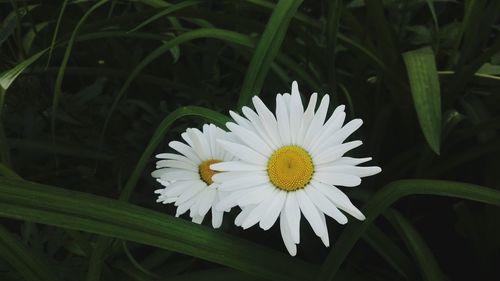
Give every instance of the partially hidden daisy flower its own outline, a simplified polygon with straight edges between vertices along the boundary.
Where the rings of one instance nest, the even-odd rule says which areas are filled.
[[[312,94],[306,109],[304,110],[297,83],[293,82],[291,95],[287,93],[276,96],[276,116],[271,112],[257,96],[252,99],[256,112],[248,107],[242,107],[243,117],[233,112],[229,112],[236,123],[228,122],[227,127],[234,135],[234,140],[217,140],[222,147],[239,159],[237,160],[211,164],[211,169],[223,172],[214,175],[213,180],[220,184],[219,189],[227,195],[217,204],[216,209],[223,210],[237,205],[243,208],[234,223],[246,229],[258,223],[262,229],[267,230],[279,219],[280,230],[285,246],[291,255],[296,255],[296,245],[300,243],[300,222],[302,213],[311,226],[315,234],[320,237],[325,245],[329,247],[329,240],[325,214],[331,217],[341,224],[347,223],[347,218],[341,210],[360,220],[364,220],[365,216],[353,205],[349,199],[337,186],[351,187],[359,185],[362,177],[373,175],[380,172],[380,168],[375,166],[363,167],[356,166],[372,159],[344,157],[344,153],[363,144],[358,140],[343,143],[350,135],[362,125],[362,120],[355,119],[342,126],[345,118],[344,105],[338,106],[326,121],[329,104],[329,95],[324,95],[316,111],[317,93]]]
[[[183,214],[189,210],[189,214],[193,222],[197,223],[201,223],[210,209],[212,212],[212,226],[216,228],[220,227],[223,219],[223,212],[229,210],[217,210],[213,207],[220,200],[221,196],[218,183],[213,182],[212,176],[218,172],[211,169],[210,165],[216,163],[233,160],[234,158],[231,154],[220,147],[216,140],[219,139],[224,140],[230,134],[212,124],[203,126],[203,131],[191,128],[187,129],[181,136],[186,143],[175,141],[170,142],[168,145],[180,154],[170,153],[157,154],[156,158],[163,159],[156,162],[156,170],[152,172],[152,176],[165,187],[154,192],[159,194],[157,201],[164,204],[173,203],[177,206],[176,215],[177,217]]]

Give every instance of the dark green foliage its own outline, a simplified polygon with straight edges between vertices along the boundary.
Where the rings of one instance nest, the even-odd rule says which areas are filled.
[[[500,1],[376,0],[281,1],[261,0],[215,1],[115,0],[75,1],[0,0],[0,218],[0,280],[315,280],[500,280],[500,133]],[[354,189],[344,189],[368,217],[363,223],[352,220],[345,228],[328,221],[332,247],[326,250],[303,221],[299,256],[293,259],[285,252],[277,226],[266,232],[254,229],[243,231],[232,224],[236,210],[227,216],[220,231],[172,217],[173,207],[156,204],[153,192],[159,185],[150,177],[156,152],[168,150],[167,143],[188,127],[210,122],[223,126],[229,109],[238,111],[256,93],[273,108],[275,94],[288,91],[292,80],[297,80],[305,98],[311,93],[331,94],[334,105],[346,104],[349,118],[360,117],[365,123],[356,136],[366,144],[353,154],[371,155],[383,171]]]

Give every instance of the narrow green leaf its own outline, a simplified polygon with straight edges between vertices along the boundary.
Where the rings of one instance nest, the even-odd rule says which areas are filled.
[[[392,240],[373,223],[366,231],[363,235],[363,240],[366,242],[392,266],[396,271],[407,279],[411,281],[414,274],[413,265],[411,260]]]
[[[52,110],[51,123],[52,133],[54,135],[56,114],[60,97],[62,94],[62,84],[66,67],[68,63],[71,52],[74,45],[75,40],[79,30],[87,18],[96,10],[101,6],[108,2],[108,0],[101,0],[93,5],[89,10],[88,9],[78,22],[72,33],[67,46],[58,74],[56,78],[55,85],[54,94],[52,102]]]
[[[253,275],[271,280],[308,280],[315,275],[317,268],[300,260],[248,241],[235,237],[214,229],[130,204],[93,195],[24,181],[0,178],[0,216],[52,225],[69,229],[74,229],[127,240],[170,250],[224,265]]]
[[[37,34],[46,27],[47,27],[49,23],[50,22],[46,21],[44,22],[38,23],[31,28],[24,36],[22,42],[23,48],[26,53],[30,53],[32,45],[35,39]]]
[[[423,280],[434,281],[442,281],[446,279],[441,271],[433,254],[421,236],[414,228],[409,221],[405,219],[402,215],[395,211],[389,211],[386,215],[396,229],[404,240],[407,246],[411,251],[422,273]]]
[[[201,28],[181,34],[170,41],[166,42],[161,46],[156,49],[143,59],[132,71],[117,94],[105,120],[103,127],[103,131],[100,135],[104,135],[109,121],[122,97],[126,92],[132,82],[142,70],[156,59],[172,48],[179,45],[196,39],[205,38],[213,38],[222,40],[228,42],[245,46],[253,46],[254,44],[250,37],[239,33],[227,30],[212,28]]]
[[[43,55],[49,49],[46,49],[41,51],[20,63],[15,66],[15,67],[0,74],[0,86],[5,90],[7,90],[17,77],[28,67]]]
[[[381,214],[386,211],[389,206],[401,198],[410,195],[434,195],[466,199],[493,205],[500,207],[500,192],[494,189],[476,185],[458,182],[431,180],[402,180],[391,182],[373,196],[372,199],[365,204],[362,211],[366,216],[366,220],[353,222],[348,225],[343,231],[324,262],[317,279],[319,281],[327,281],[332,280],[338,272],[340,267],[353,247],[374,220]]]
[[[404,53],[403,56],[406,66],[414,103],[421,129],[429,145],[435,153],[440,154],[441,126],[441,98],[439,80],[433,52],[430,46],[415,50]]]
[[[64,1],[62,4],[55,27],[53,37],[52,35],[52,40],[49,48],[49,52],[46,65],[46,69],[50,64],[51,58],[52,57],[52,53],[54,49],[56,41],[57,36],[60,26],[64,12],[68,3],[68,0],[64,0]]]
[[[168,15],[169,14],[197,4],[201,2],[200,0],[190,0],[188,1],[180,2],[180,3],[173,5],[167,7],[153,16],[147,19],[138,25],[134,28],[133,28],[128,32],[134,32],[151,23],[159,19]]]
[[[0,257],[12,266],[25,280],[32,281],[46,281],[59,280],[55,274],[50,269],[49,265],[40,257],[38,257],[36,253],[32,251],[16,237],[1,225],[0,226]]]
[[[253,95],[259,95],[271,64],[277,55],[286,34],[290,22],[302,1],[303,0],[281,0],[275,7],[256,48],[246,73],[240,93],[238,104],[238,108],[247,104]]]
[[[16,179],[21,179],[21,177],[16,173],[8,167],[2,163],[0,163],[0,175],[4,176],[4,177]]]
[[[153,153],[164,137],[171,125],[178,119],[185,116],[198,116],[213,122],[219,126],[225,126],[225,123],[229,121],[228,117],[215,111],[206,108],[195,106],[188,106],[184,107],[181,107],[167,115],[160,124],[151,138],[129,178],[119,198],[126,201],[131,196],[133,189],[139,180],[142,173]]]

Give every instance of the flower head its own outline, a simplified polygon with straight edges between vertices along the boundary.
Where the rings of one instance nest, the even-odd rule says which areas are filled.
[[[353,187],[361,184],[361,177],[369,176],[380,172],[380,167],[362,167],[356,166],[372,159],[344,157],[344,153],[363,144],[360,140],[343,142],[362,125],[361,119],[354,119],[343,126],[345,115],[343,105],[337,107],[328,119],[329,95],[324,95],[316,111],[317,93],[312,94],[306,109],[304,110],[297,83],[293,81],[291,94],[278,94],[276,98],[276,111],[274,115],[257,96],[252,99],[256,111],[246,107],[242,107],[243,117],[233,112],[229,112],[235,121],[227,123],[227,127],[235,135],[233,140],[218,140],[219,145],[239,159],[210,165],[211,169],[223,172],[213,176],[213,180],[220,184],[219,189],[227,195],[217,204],[216,209],[222,210],[238,205],[243,209],[234,222],[246,229],[256,224],[265,230],[269,229],[279,217],[282,239],[291,256],[296,254],[296,246],[300,241],[300,221],[302,213],[311,226],[316,235],[321,238],[325,245],[329,246],[328,231],[326,225],[325,214],[331,217],[341,224],[347,223],[347,218],[340,210],[345,212],[360,220],[365,220],[364,216],[337,186]]]
[[[213,175],[218,173],[210,168],[211,164],[233,160],[231,154],[222,149],[216,141],[216,139],[227,139],[228,133],[212,124],[203,126],[203,131],[196,129],[189,128],[181,135],[186,143],[175,141],[170,142],[169,146],[181,154],[167,153],[158,154],[156,157],[160,159],[156,164],[157,169],[151,174],[165,187],[154,192],[159,194],[157,201],[165,204],[174,202],[177,207],[176,216],[179,216],[189,210],[193,222],[201,223],[210,209],[212,210],[212,224],[214,228],[220,227],[223,217],[223,212],[229,210],[215,210],[214,205],[220,200],[221,194],[219,190],[219,184],[213,182]]]

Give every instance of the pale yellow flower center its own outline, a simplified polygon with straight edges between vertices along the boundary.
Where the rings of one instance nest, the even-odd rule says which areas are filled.
[[[216,171],[215,171],[211,169],[210,170],[210,165],[213,164],[217,163],[222,162],[222,160],[210,159],[212,160],[207,160],[202,162],[199,166],[199,173],[202,180],[209,185],[213,183],[212,176],[220,172]]]
[[[276,187],[285,191],[294,191],[303,188],[308,184],[312,177],[314,172],[314,167],[311,156],[301,147],[292,145],[282,147],[274,152],[269,159],[267,166],[267,170],[270,180]]]

